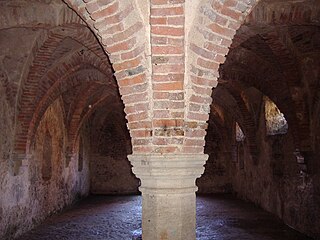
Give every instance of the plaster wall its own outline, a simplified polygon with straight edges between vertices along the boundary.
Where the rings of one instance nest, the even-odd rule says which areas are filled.
[[[243,199],[253,202],[268,211],[273,213],[283,220],[288,225],[298,230],[306,233],[312,236],[319,236],[320,232],[320,221],[319,217],[320,209],[318,204],[319,200],[316,193],[317,182],[315,176],[309,173],[302,173],[302,167],[298,165],[293,154],[294,150],[292,139],[289,132],[283,135],[261,137],[260,142],[260,147],[261,151],[258,165],[253,165],[247,150],[244,153],[244,168],[240,169],[239,164],[234,165],[231,172],[233,189],[237,196]],[[262,132],[266,129],[259,129]],[[265,136],[261,133],[260,136]]]
[[[65,134],[60,104],[57,100],[46,112],[39,126],[33,147],[27,161],[22,166],[18,175],[14,176],[8,171],[4,171],[8,167],[8,159],[4,159],[4,156],[8,156],[7,149],[1,149],[1,173],[0,177],[1,181],[1,190],[0,201],[1,205],[0,234],[0,239],[11,239],[30,229],[40,222],[48,216],[59,211],[65,207],[73,203],[80,198],[85,196],[89,193],[88,163],[85,159],[83,170],[78,172],[78,163],[74,157],[67,167],[64,155],[65,143]],[[43,177],[42,172],[44,157],[51,157],[51,175],[49,179]],[[46,156],[43,151],[46,133],[51,135],[52,152],[51,156]],[[5,122],[9,130],[11,125],[10,122]]]

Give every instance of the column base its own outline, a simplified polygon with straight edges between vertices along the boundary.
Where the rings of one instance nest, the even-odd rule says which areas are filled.
[[[195,193],[197,189],[195,182],[196,178],[200,177],[204,170],[203,166],[208,157],[207,155],[180,154],[178,155],[169,154],[167,155],[133,155],[127,156],[133,166],[133,171],[137,177],[141,179],[141,187],[139,188],[142,193],[142,240],[196,240],[196,197]]]

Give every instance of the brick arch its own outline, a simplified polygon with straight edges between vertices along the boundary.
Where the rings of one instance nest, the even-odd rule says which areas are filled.
[[[270,48],[278,60],[283,70],[283,80],[287,83],[291,96],[295,94],[295,97],[291,97],[293,104],[293,109],[297,116],[296,118],[298,122],[299,131],[300,139],[301,144],[300,149],[304,151],[311,151],[310,134],[310,127],[309,110],[307,101],[305,101],[305,96],[297,93],[303,88],[302,76],[302,72],[301,65],[295,53],[296,52],[293,48],[293,44],[291,38],[286,35],[280,37],[278,33],[269,33],[264,37]],[[298,117],[298,113],[301,117]]]
[[[257,143],[256,134],[257,127],[253,116],[251,111],[247,107],[240,93],[245,90],[248,86],[238,81],[233,81],[229,80],[228,83],[219,85],[216,90],[214,96],[214,100],[213,104],[220,106],[224,112],[229,114],[233,119],[238,122],[241,127],[244,131],[249,148],[253,163],[257,164],[258,157],[259,151]],[[230,100],[234,103],[232,105]],[[210,119],[212,118],[210,115]]]
[[[241,93],[242,92],[246,89],[244,85],[237,81],[230,81],[230,83],[225,85],[225,87],[228,91],[233,97],[237,103],[238,107],[240,110],[243,120],[240,124],[245,133],[252,159],[254,164],[257,164],[259,152],[259,150],[256,137],[257,127],[254,118],[250,109],[248,109]]]
[[[225,114],[233,119],[238,122],[242,127],[245,123],[245,115],[240,111],[239,104],[236,99],[224,85],[220,84],[216,89],[214,92],[213,97],[213,102],[211,107],[211,111],[213,106],[216,106],[221,109],[224,113]],[[209,122],[210,121],[214,121],[214,120],[210,114]]]
[[[216,105],[220,107],[224,112],[226,112],[234,118],[240,121],[240,122],[244,122],[243,121],[242,115],[238,107],[238,104],[235,98],[228,92],[227,88],[223,87],[223,85],[222,85],[218,87],[217,87],[216,91],[215,91],[213,96],[214,100],[212,104],[212,105]]]
[[[246,63],[247,65],[252,64],[256,67],[258,71],[262,73],[265,72],[271,72],[273,74],[279,75],[282,71],[280,64],[268,45],[260,35],[255,37],[251,38],[240,46],[236,48],[230,50],[226,62],[233,59],[235,55],[242,55],[244,59],[243,58],[242,64]],[[240,59],[240,57],[237,58]]]
[[[44,45],[50,37],[54,38],[52,32],[50,33],[43,31],[37,38],[24,64],[23,71],[19,80],[19,84],[10,89],[12,91],[11,95],[15,97],[12,100],[14,108],[15,127],[13,133],[15,137],[13,141],[13,150],[11,158],[13,162],[12,166],[14,169],[14,174],[17,174],[20,166],[23,160],[28,158],[24,149],[25,145],[20,143],[16,138],[19,134],[20,129],[26,126],[19,126],[19,124],[27,116],[22,114],[19,110],[23,109],[27,111],[29,103],[31,102],[35,92],[38,90],[36,81],[33,81],[46,71],[43,65],[43,61],[46,61],[47,56],[45,55],[46,51],[51,45]],[[59,29],[66,33],[71,29],[85,28],[85,25],[79,25],[78,16],[77,18],[74,14],[70,17],[61,13],[63,17],[57,24],[63,24],[51,31],[59,31]],[[90,31],[85,32],[81,30],[73,36],[85,39],[86,40],[89,36]],[[25,142],[26,136],[21,137],[21,142]],[[25,22],[27,27],[33,25],[28,23],[29,19]],[[20,24],[15,27],[22,27]],[[20,20],[25,18],[20,16]],[[20,103],[24,102],[24,106]],[[93,36],[94,41],[96,41]]]
[[[272,2],[266,1],[262,1],[256,8],[248,17],[245,22],[255,22],[261,24],[283,24],[294,23],[301,24],[310,23],[319,24],[320,12],[320,5],[318,1],[281,1],[277,2],[277,1]]]
[[[69,89],[78,85],[91,82],[92,83],[98,82],[99,85],[104,84],[110,87],[116,92],[117,91],[116,86],[112,84],[112,80],[108,80],[106,75],[94,66],[93,64],[87,61],[91,59],[85,57],[83,62],[77,62],[67,61],[65,65],[69,66],[71,70],[61,71],[60,75],[52,73],[58,72],[59,66],[51,71],[51,75],[49,71],[48,76],[52,75],[52,78],[57,80],[46,90],[43,90],[42,96],[39,101],[34,103],[33,107],[34,113],[30,121],[25,123],[28,127],[28,132],[27,136],[26,149],[27,151],[29,145],[32,144],[32,140],[35,134],[38,125],[42,117],[46,110],[51,104],[54,100],[58,98],[61,94]],[[26,134],[23,131],[22,134]],[[85,69],[83,70],[83,66]]]
[[[26,76],[21,79],[16,101],[18,112],[17,117],[20,121],[27,117],[25,112],[30,102],[34,102],[38,92],[40,84],[39,82],[46,73],[48,67],[49,67],[54,63],[56,59],[52,58],[54,52],[62,41],[66,38],[69,37],[80,43],[81,42],[84,48],[89,49],[94,52],[97,56],[91,56],[92,59],[96,58],[100,59],[104,57],[98,50],[99,46],[95,38],[85,26],[77,25],[64,25],[53,29],[48,35],[41,36],[35,44],[32,50],[31,56],[30,66],[23,75]],[[95,63],[105,70],[105,72],[112,73],[109,63],[100,61],[100,62]],[[29,115],[33,113],[30,112]]]
[[[234,158],[234,152],[237,149],[235,123],[237,122],[242,130],[243,118],[238,114],[232,110],[227,107],[229,106],[224,105],[224,102],[220,100],[216,101],[216,98],[212,103],[209,121],[209,124],[213,124],[217,132],[220,136],[221,140],[225,143],[221,147],[225,149],[226,152],[231,152]],[[221,119],[221,117],[214,113],[215,109],[219,109],[223,111],[224,116],[230,115],[229,116],[224,118],[224,120]],[[232,129],[230,130],[230,125]],[[210,126],[207,128],[210,129]],[[241,123],[240,125],[239,123],[240,121]]]
[[[258,1],[251,1],[239,0],[241,1],[228,0],[223,2],[215,0],[211,1],[201,1],[198,7],[194,22],[188,37],[190,41],[187,51],[187,77],[185,85],[186,89],[187,102],[198,105],[199,111],[191,111],[190,104],[186,107],[185,116],[185,123],[194,123],[194,128],[200,128],[208,120],[209,114],[209,106],[212,102],[211,95],[212,88],[217,86],[217,82],[219,65],[225,61],[225,56],[228,52],[234,36],[237,30],[243,22],[245,18]],[[194,151],[199,153],[203,152],[203,147],[199,145],[195,147]],[[204,135],[198,138],[204,139]]]
[[[67,30],[66,33],[71,29],[81,28],[80,35],[73,35],[76,37],[85,39],[84,36],[85,23],[71,10],[63,4],[59,7],[56,5],[37,3],[42,7],[35,7],[27,2],[19,2],[20,7],[15,7],[14,1],[5,1],[0,3],[0,8],[5,10],[0,13],[0,30],[3,30],[13,28],[30,28],[34,29],[50,28]],[[37,59],[38,52],[50,37],[44,32],[38,36],[26,60],[24,69],[21,75],[18,85],[10,86],[9,90],[11,99],[12,106],[16,106],[15,111],[19,108],[19,103],[21,100],[22,92],[25,87],[24,85],[29,74],[30,69],[34,68],[34,64],[38,64]],[[33,12],[33,14],[24,14],[27,8],[31,8],[29,12]],[[22,3],[24,7],[21,7]]]
[[[78,137],[79,137],[81,128],[83,125],[92,115],[98,109],[108,104],[109,107],[103,112],[103,116],[100,117],[103,118],[107,118],[107,116],[111,113],[112,109],[111,106],[110,108],[111,103],[109,103],[114,101],[114,97],[116,97],[111,94],[109,94],[99,99],[93,104],[89,111],[86,112],[81,119],[76,130],[72,139],[69,141],[71,145],[73,153],[74,152],[76,152]],[[119,112],[114,112],[111,114],[114,114],[120,119],[124,118],[122,117]],[[118,126],[118,130],[119,132],[123,132],[128,129],[127,128],[125,129],[120,126]]]
[[[275,88],[273,90],[279,89],[274,93],[279,93],[281,92],[287,96],[289,96],[289,92],[286,83],[283,81],[276,81],[282,78],[281,69],[279,68],[277,63],[273,64],[271,63],[265,58],[258,55],[253,51],[242,47],[238,47],[237,49],[234,49],[229,52],[228,57],[225,63],[220,67],[219,72],[219,81],[224,82],[224,80],[230,80],[230,78],[237,80],[237,72],[239,72],[243,79],[245,72],[247,75],[244,80],[253,84],[261,86],[259,89]],[[233,75],[229,75],[231,69],[234,74]],[[277,89],[272,84],[276,83]],[[225,79],[225,76],[228,76],[228,79]],[[268,56],[268,58],[272,58],[272,56]]]
[[[68,142],[69,154],[72,154],[76,152],[77,144],[77,140],[79,136],[81,128],[88,119],[96,110],[98,108],[105,104],[109,101],[113,101],[117,96],[116,94],[108,89],[105,91],[95,99],[90,101],[92,94],[98,89],[96,88],[101,88],[101,85],[97,85],[89,88],[81,94],[82,98],[77,101],[75,110],[70,117],[70,122],[67,126],[68,132]],[[85,109],[90,103],[91,107],[87,109]],[[113,107],[109,106],[109,112]],[[119,101],[120,103],[120,98]]]
[[[52,90],[48,90],[49,93],[44,96],[39,103],[36,108],[29,126],[27,144],[26,148],[28,153],[29,146],[32,145],[33,140],[38,126],[43,116],[47,109],[53,102],[55,100],[65,91],[69,90],[81,84],[86,84],[90,94],[93,90],[95,91],[101,87],[101,82],[106,76],[93,70],[86,70],[84,71],[78,71],[71,76],[67,72],[66,77],[62,76],[61,81],[64,83],[59,83],[59,86],[54,86]],[[67,125],[68,134],[70,126]],[[93,81],[100,81],[98,83]]]
[[[281,81],[282,77],[281,72],[276,69],[271,65],[256,55],[252,54],[252,52],[242,48],[240,48],[236,51],[234,50],[229,53],[228,58],[224,65],[221,66],[220,71],[220,77],[219,82],[223,83],[231,81],[237,81],[248,86],[253,86],[261,92],[273,99],[274,99],[274,102],[280,103],[280,101],[290,97],[289,91],[285,82]],[[290,102],[291,106],[293,104]]]
[[[211,114],[209,119],[208,124],[213,124],[214,128],[218,130],[217,133],[220,137],[222,139],[227,142],[229,140],[227,132],[228,132],[227,127],[226,119],[225,118],[223,119],[221,115],[215,112],[222,110],[224,115],[226,107],[227,106],[220,106],[221,102],[217,101],[218,102],[213,102],[211,106]],[[209,125],[208,128],[209,130]]]
[[[309,26],[303,25],[304,26],[296,25],[291,25],[293,26],[289,26],[288,31],[290,35],[290,36],[294,42],[294,45],[297,50],[298,53],[303,55],[307,53],[310,54],[319,54],[320,50],[320,44],[318,40],[320,32],[320,24],[319,26],[307,25]],[[307,41],[303,41],[303,39],[308,39]],[[302,34],[303,38],[299,39]]]
[[[148,69],[150,65],[149,42],[149,35],[147,32],[147,26],[144,21],[137,6],[135,1],[127,1],[115,0],[111,1],[101,0],[86,1],[80,0],[64,0],[88,25],[95,33],[113,65],[116,77],[125,107],[125,111],[129,123],[128,126],[132,135],[132,141],[134,146],[135,138],[138,138],[139,132],[146,126],[151,126],[151,108],[150,104],[151,100],[150,91],[151,93],[150,73]],[[132,148],[136,152],[145,151],[139,145]],[[144,111],[137,110],[144,109]]]
[[[125,115],[123,111],[115,111],[115,109],[123,109],[123,104],[120,99],[116,102],[114,98],[118,96],[114,96],[110,94],[103,97],[104,98],[100,98],[92,104],[92,108],[83,115],[81,122],[77,131],[75,141],[73,145],[73,149],[76,149],[77,145],[78,137],[81,131],[81,127],[87,122],[93,122],[94,124],[92,131],[94,138],[95,143],[101,143],[101,135],[102,131],[101,131],[108,122],[112,122],[112,125],[114,125],[115,135],[116,139],[119,140],[119,137],[126,140],[126,144],[122,146],[124,152],[131,153],[132,149],[132,144],[130,140],[130,137],[128,129],[126,125]],[[96,151],[96,149],[92,151]]]
[[[41,35],[37,40],[31,52],[30,62],[30,66],[23,75],[26,76],[21,79],[20,86],[17,97],[17,103],[18,109],[22,107],[22,103],[29,98],[23,93],[31,93],[32,89],[36,86],[39,80],[45,74],[48,67],[56,60],[52,56],[54,52],[62,41],[68,37],[81,44],[83,47],[88,49],[96,54],[98,58],[102,59],[106,57],[100,53],[99,49],[99,45],[94,37],[91,33],[89,29],[82,25],[70,25],[66,24],[68,25],[63,25],[56,28],[52,29],[48,35]],[[110,65],[106,62],[102,62],[105,69],[110,69],[109,72],[111,73]]]
[[[71,77],[82,68],[84,67],[83,73],[87,73],[84,76],[87,76],[87,81],[90,81],[95,74],[95,69],[100,69],[100,74],[99,79],[105,79],[110,73],[110,68],[108,65],[102,64],[100,59],[96,57],[96,55],[88,51],[84,52],[76,52],[72,55],[65,58],[63,62],[51,69],[47,72],[47,68],[41,69],[45,75],[31,79],[33,84],[28,84],[24,90],[25,96],[22,97],[21,108],[18,117],[22,124],[21,131],[16,136],[15,140],[16,144],[15,149],[15,153],[24,153],[27,149],[27,141],[31,139],[34,134],[37,124],[35,124],[41,120],[35,117],[36,110],[39,116],[44,113],[46,108],[50,105],[52,99],[56,99],[58,96],[60,91],[67,88],[68,81],[74,84],[77,82]],[[75,79],[83,79],[83,77],[78,74]],[[51,97],[45,101],[44,95]],[[39,108],[39,103],[42,103],[43,108]],[[39,68],[43,68],[42,64]],[[93,73],[93,76],[89,75]],[[28,107],[24,107],[25,104]]]
[[[293,103],[290,101],[288,101],[288,95],[284,91],[282,95],[277,94],[277,92],[281,92],[283,88],[278,87],[275,83],[280,82],[281,78],[276,78],[272,81],[265,81],[264,84],[261,84],[265,78],[260,78],[260,80],[255,80],[255,78],[248,77],[248,73],[238,69],[233,65],[228,72],[228,74],[223,76],[224,81],[228,82],[231,81],[242,82],[240,83],[248,86],[253,87],[258,90],[263,94],[269,97],[277,106],[280,110],[284,114],[289,126],[294,142],[296,148],[300,148],[299,126],[298,126],[295,114],[292,110]]]
[[[211,124],[213,124],[216,129],[220,129],[223,128],[224,124],[224,121],[219,114],[214,114],[213,113],[214,117],[210,118],[208,123]],[[217,104],[212,104],[212,107],[210,108],[216,109],[218,104],[216,103]],[[216,133],[221,137],[225,136],[219,132]]]
[[[85,95],[88,90],[92,91],[91,90],[91,88],[96,88],[94,87],[100,86],[95,82],[91,83],[89,82],[85,82],[87,83],[80,84],[73,88],[69,88],[61,94],[61,100],[63,100],[65,108],[65,116],[64,121],[66,126],[69,126],[71,121],[72,117],[77,110],[78,106],[78,102],[82,100],[82,95]]]
[[[257,34],[261,34],[265,33],[269,31],[276,26],[277,27],[288,25],[296,25],[300,26],[307,25],[319,26],[320,10],[320,4],[315,1],[311,1],[297,2],[299,1],[287,3],[285,2],[274,2],[276,3],[261,2],[252,12],[246,19],[244,25],[240,28],[235,37],[232,44],[232,47],[236,47],[247,40],[253,36]],[[267,5],[273,5],[277,4],[277,7],[267,7]],[[258,24],[260,28],[255,28],[253,24]]]
[[[208,142],[214,138],[211,137],[209,136],[216,135],[215,139],[217,139],[220,143],[220,141],[226,143],[226,142],[230,143],[230,134],[228,134],[228,130],[225,125],[218,116],[214,115],[211,115],[209,119],[207,133],[205,140],[206,140],[206,143],[204,151],[205,154],[210,154],[210,153],[207,149],[209,144]],[[228,151],[228,148],[231,146],[228,144],[223,144],[219,145],[219,147],[223,152]],[[206,165],[203,166],[206,168]]]
[[[288,33],[284,32],[280,37],[278,32],[273,31],[273,32],[260,35],[262,40],[268,49],[269,53],[264,53],[258,58],[257,53],[262,45],[258,45],[256,51],[249,50],[242,47],[246,42],[234,49],[229,53],[227,63],[234,61],[239,65],[239,69],[244,69],[248,74],[261,76],[257,79],[258,84],[262,85],[259,90],[272,98],[278,98],[277,100],[273,100],[285,114],[290,127],[293,131],[295,144],[296,148],[306,151],[310,150],[311,146],[310,140],[310,123],[307,102],[304,98],[304,96],[300,96],[291,91],[296,91],[302,87],[302,77],[301,66],[293,48],[293,44],[289,38]],[[271,96],[265,93],[268,89],[272,89],[274,93]],[[297,113],[302,114],[303,118],[299,120]],[[230,69],[235,69],[235,64],[231,64]],[[253,38],[250,39],[250,44],[254,44]],[[295,94],[295,99],[291,96]],[[289,106],[290,111],[286,110]],[[270,64],[273,60],[274,64]],[[234,77],[237,79],[236,73]],[[274,76],[273,80],[270,76]]]

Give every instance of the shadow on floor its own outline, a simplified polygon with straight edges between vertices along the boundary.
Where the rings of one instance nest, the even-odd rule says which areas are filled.
[[[57,215],[50,217],[43,223],[18,239],[23,240],[107,240],[124,240],[141,239],[141,196],[91,196],[72,207]],[[220,195],[203,195],[197,196],[197,239],[200,240],[294,240],[304,240],[311,239],[288,227],[282,223],[276,218],[270,214],[256,207],[252,204],[236,199],[229,195]]]

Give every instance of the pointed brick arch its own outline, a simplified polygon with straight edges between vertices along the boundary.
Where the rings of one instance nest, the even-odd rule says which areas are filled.
[[[0,15],[1,20],[0,27],[1,32],[11,29],[30,29],[38,31],[37,37],[34,42],[32,47],[24,64],[23,70],[20,75],[19,79],[16,79],[17,84],[11,85],[8,89],[11,105],[15,115],[13,120],[15,124],[13,131],[15,136],[14,147],[11,157],[12,161],[10,165],[14,170],[14,174],[18,173],[19,166],[24,159],[27,160],[25,145],[17,142],[18,131],[25,126],[22,119],[26,117],[21,113],[21,109],[27,109],[32,97],[34,91],[38,90],[37,83],[29,80],[38,74],[42,74],[40,70],[46,60],[46,51],[41,51],[41,47],[50,48],[50,45],[44,46],[51,34],[52,39],[55,41],[53,32],[61,30],[67,33],[72,29],[78,33],[73,36],[83,42],[90,48],[95,47],[92,43],[97,41],[90,31],[86,28],[85,23],[69,8],[62,3],[56,3],[50,4],[39,2],[36,6],[28,2],[18,1],[5,1],[0,3],[0,8],[3,10]],[[22,141],[26,141],[26,136],[22,136]],[[21,104],[26,100],[25,105]],[[22,122],[22,126],[18,125]]]
[[[114,101],[118,97],[108,89],[100,96],[92,102],[90,102],[90,106],[89,110],[84,108],[88,106],[89,99],[94,91],[102,85],[97,85],[88,89],[83,93],[81,99],[75,104],[77,105],[75,110],[70,118],[70,122],[68,126],[67,125],[68,131],[68,145],[70,154],[74,154],[76,152],[77,144],[77,140],[80,135],[80,131],[82,126],[95,111],[100,107],[107,105],[108,101]]]
[[[32,109],[33,114],[29,123],[25,122],[26,126],[30,126],[24,130],[28,132],[26,142],[26,152],[28,149],[28,145],[31,144],[38,125],[43,115],[52,102],[56,99],[65,91],[80,84],[91,82],[92,83],[97,82],[101,84],[105,83],[105,85],[109,86],[110,90],[117,91],[116,86],[112,83],[112,79],[108,79],[108,76],[102,71],[104,70],[99,70],[99,61],[94,61],[97,59],[92,56],[90,58],[90,54],[86,54],[81,56],[77,53],[75,53],[73,58],[67,59],[62,65],[63,66],[67,66],[68,69],[61,69],[61,65],[58,66],[50,71],[46,77],[48,80],[44,82],[50,81],[54,82],[48,89],[43,91],[42,97],[40,97],[39,101],[35,102]],[[80,69],[83,67],[87,68],[84,70]],[[25,135],[26,132],[22,132],[21,134]]]
[[[38,2],[36,7],[35,7],[27,2],[17,1],[17,3],[14,1],[5,1],[0,3],[0,7],[2,10],[0,16],[0,30],[3,30],[15,28],[25,28],[40,29],[47,28],[66,29],[67,33],[71,28],[75,29],[80,28],[79,35],[74,35],[80,39],[85,40],[83,35],[85,27],[85,23],[77,16],[77,14],[63,4],[58,5],[56,4],[49,4]],[[27,79],[28,79],[29,69],[32,69],[38,54],[38,51],[49,38],[49,37],[44,30],[37,38],[32,48],[25,64],[24,70],[21,75],[19,85],[13,85],[9,90],[12,97],[11,102],[19,108],[19,103],[21,100],[22,92]],[[91,34],[88,30],[85,34],[89,38],[88,32]],[[26,10],[30,14],[25,14]],[[18,5],[22,4],[22,6]]]
[[[253,36],[257,34],[262,34],[269,31],[275,26],[279,27],[287,25],[294,25],[303,26],[308,25],[315,26],[319,26],[320,10],[320,5],[315,1],[301,1],[286,3],[285,1],[281,2],[277,2],[272,3],[268,2],[263,2],[257,5],[256,9],[248,17],[245,21],[245,25],[241,26],[231,45],[233,48],[238,46],[242,43],[246,41]],[[261,27],[256,28],[251,25],[257,24]],[[269,5],[276,4],[279,6],[277,7],[273,7]],[[266,7],[267,4],[270,7]]]
[[[267,62],[260,61],[259,58],[252,56],[248,58],[244,58],[245,55],[234,54],[234,50],[229,54],[229,58],[232,58],[232,61],[227,60],[221,70],[220,77],[224,80],[222,81],[231,82],[235,81],[245,85],[250,86],[255,88],[268,97],[274,101],[279,108],[285,115],[289,125],[293,136],[295,146],[299,148],[299,128],[297,120],[295,114],[293,110],[294,103],[290,99],[290,94],[287,86],[285,82],[281,81],[281,74],[268,65]],[[268,77],[263,77],[265,72],[270,73]],[[251,61],[247,62],[242,59],[252,59]],[[250,54],[250,52],[246,52],[246,54]],[[242,61],[242,64],[238,64]]]
[[[226,86],[229,92],[233,97],[236,101],[241,114],[243,116],[242,129],[244,130],[250,151],[252,159],[254,164],[258,163],[259,150],[256,137],[257,127],[255,122],[254,119],[253,113],[247,107],[242,95],[246,89],[244,85],[239,82],[233,81],[232,83]]]
[[[35,47],[36,53],[33,59],[33,63],[29,71],[26,79],[23,79],[20,85],[20,93],[17,99],[17,104],[18,112],[17,117],[21,125],[20,131],[16,133],[15,142],[14,154],[17,155],[25,154],[27,150],[27,146],[28,134],[34,113],[38,103],[46,93],[46,90],[58,79],[58,75],[69,71],[70,66],[74,65],[75,69],[70,69],[74,71],[81,66],[83,56],[77,52],[75,58],[70,58],[71,62],[61,65],[62,67],[56,69],[56,71],[46,72],[56,60],[52,56],[59,44],[67,37],[72,37],[79,41],[83,41],[84,47],[89,49],[91,48],[95,49],[95,38],[84,28],[79,30],[76,26],[65,26],[56,29],[49,34],[46,40],[45,40],[40,48]],[[109,75],[112,73],[108,62],[102,62],[99,54],[88,55],[86,61],[91,62],[92,66],[96,66],[96,68],[100,68],[105,75]]]
[[[212,0],[210,1],[206,0],[200,2],[198,6],[195,18],[188,37],[190,41],[187,51],[188,55],[187,64],[187,72],[186,89],[188,106],[186,107],[185,120],[187,125],[192,126],[196,129],[201,129],[209,117],[210,105],[212,101],[211,96],[212,88],[217,86],[217,82],[219,65],[225,61],[225,56],[228,52],[236,31],[241,25],[248,14],[253,8],[258,1],[252,1],[242,0],[238,1],[232,0],[222,1]],[[202,153],[203,148],[200,141],[205,137],[200,135],[194,141],[193,152]],[[198,111],[190,108],[191,104],[198,105]],[[185,140],[185,145],[188,145],[188,136]]]
[[[294,27],[296,35],[299,33],[301,28],[316,30],[315,22],[308,22],[310,16],[304,16],[308,19],[302,19],[299,14],[295,23],[293,17],[288,20],[285,18],[281,20],[280,25],[276,17],[275,23],[271,24],[266,28],[263,26],[256,27],[255,25],[242,27],[243,31],[239,31],[236,36],[234,44],[235,48],[230,51],[227,62],[236,62],[231,66],[224,66],[227,70],[228,80],[237,79],[244,73],[235,73],[236,64],[240,65],[239,69],[244,69],[245,74],[251,75],[252,79],[243,79],[243,81],[256,87],[275,102],[286,116],[290,129],[290,133],[293,133],[294,144],[297,149],[302,149],[306,152],[311,150],[310,116],[310,111],[311,107],[303,94],[304,90],[303,75],[301,67],[301,54],[304,52],[297,48],[291,34]],[[247,39],[244,34],[244,31],[248,31],[251,38]],[[257,76],[261,75],[260,79],[254,79],[253,75]],[[301,24],[303,20],[305,25],[303,27],[295,24]],[[305,8],[300,9],[312,9],[306,4]],[[250,26],[254,31],[247,30]],[[291,14],[295,12],[293,6]],[[311,45],[305,48],[310,50]],[[264,30],[259,32],[260,27]],[[284,12],[287,14],[287,8]],[[274,15],[278,16],[279,12]],[[239,46],[240,42],[243,45]]]
[[[113,67],[125,107],[125,112],[127,116],[130,133],[132,137],[133,151],[137,152],[146,150],[134,143],[139,143],[139,132],[147,126],[151,126],[151,118],[150,95],[151,89],[149,67],[148,47],[149,43],[148,39],[147,26],[144,22],[139,9],[135,1],[107,0],[85,0],[81,1],[69,0],[64,0],[88,25],[94,32],[108,55]],[[149,136],[143,136],[144,140]]]
[[[48,35],[44,35],[40,36],[38,40],[33,47],[31,55],[32,55],[30,68],[28,68],[28,72],[24,73],[25,77],[21,79],[19,91],[17,98],[17,107],[21,109],[23,106],[24,101],[29,99],[33,94],[29,94],[35,91],[35,87],[38,83],[39,79],[41,79],[46,73],[47,68],[56,60],[52,56],[54,52],[63,41],[65,39],[69,37],[75,41],[81,43],[83,47],[88,49],[96,54],[98,58],[102,59],[105,58],[98,49],[100,49],[95,38],[91,33],[85,26],[72,24],[71,25],[65,24],[51,30]],[[102,65],[104,69],[108,69],[111,74],[110,65],[108,62],[103,62]],[[27,95],[24,93],[29,93]]]

